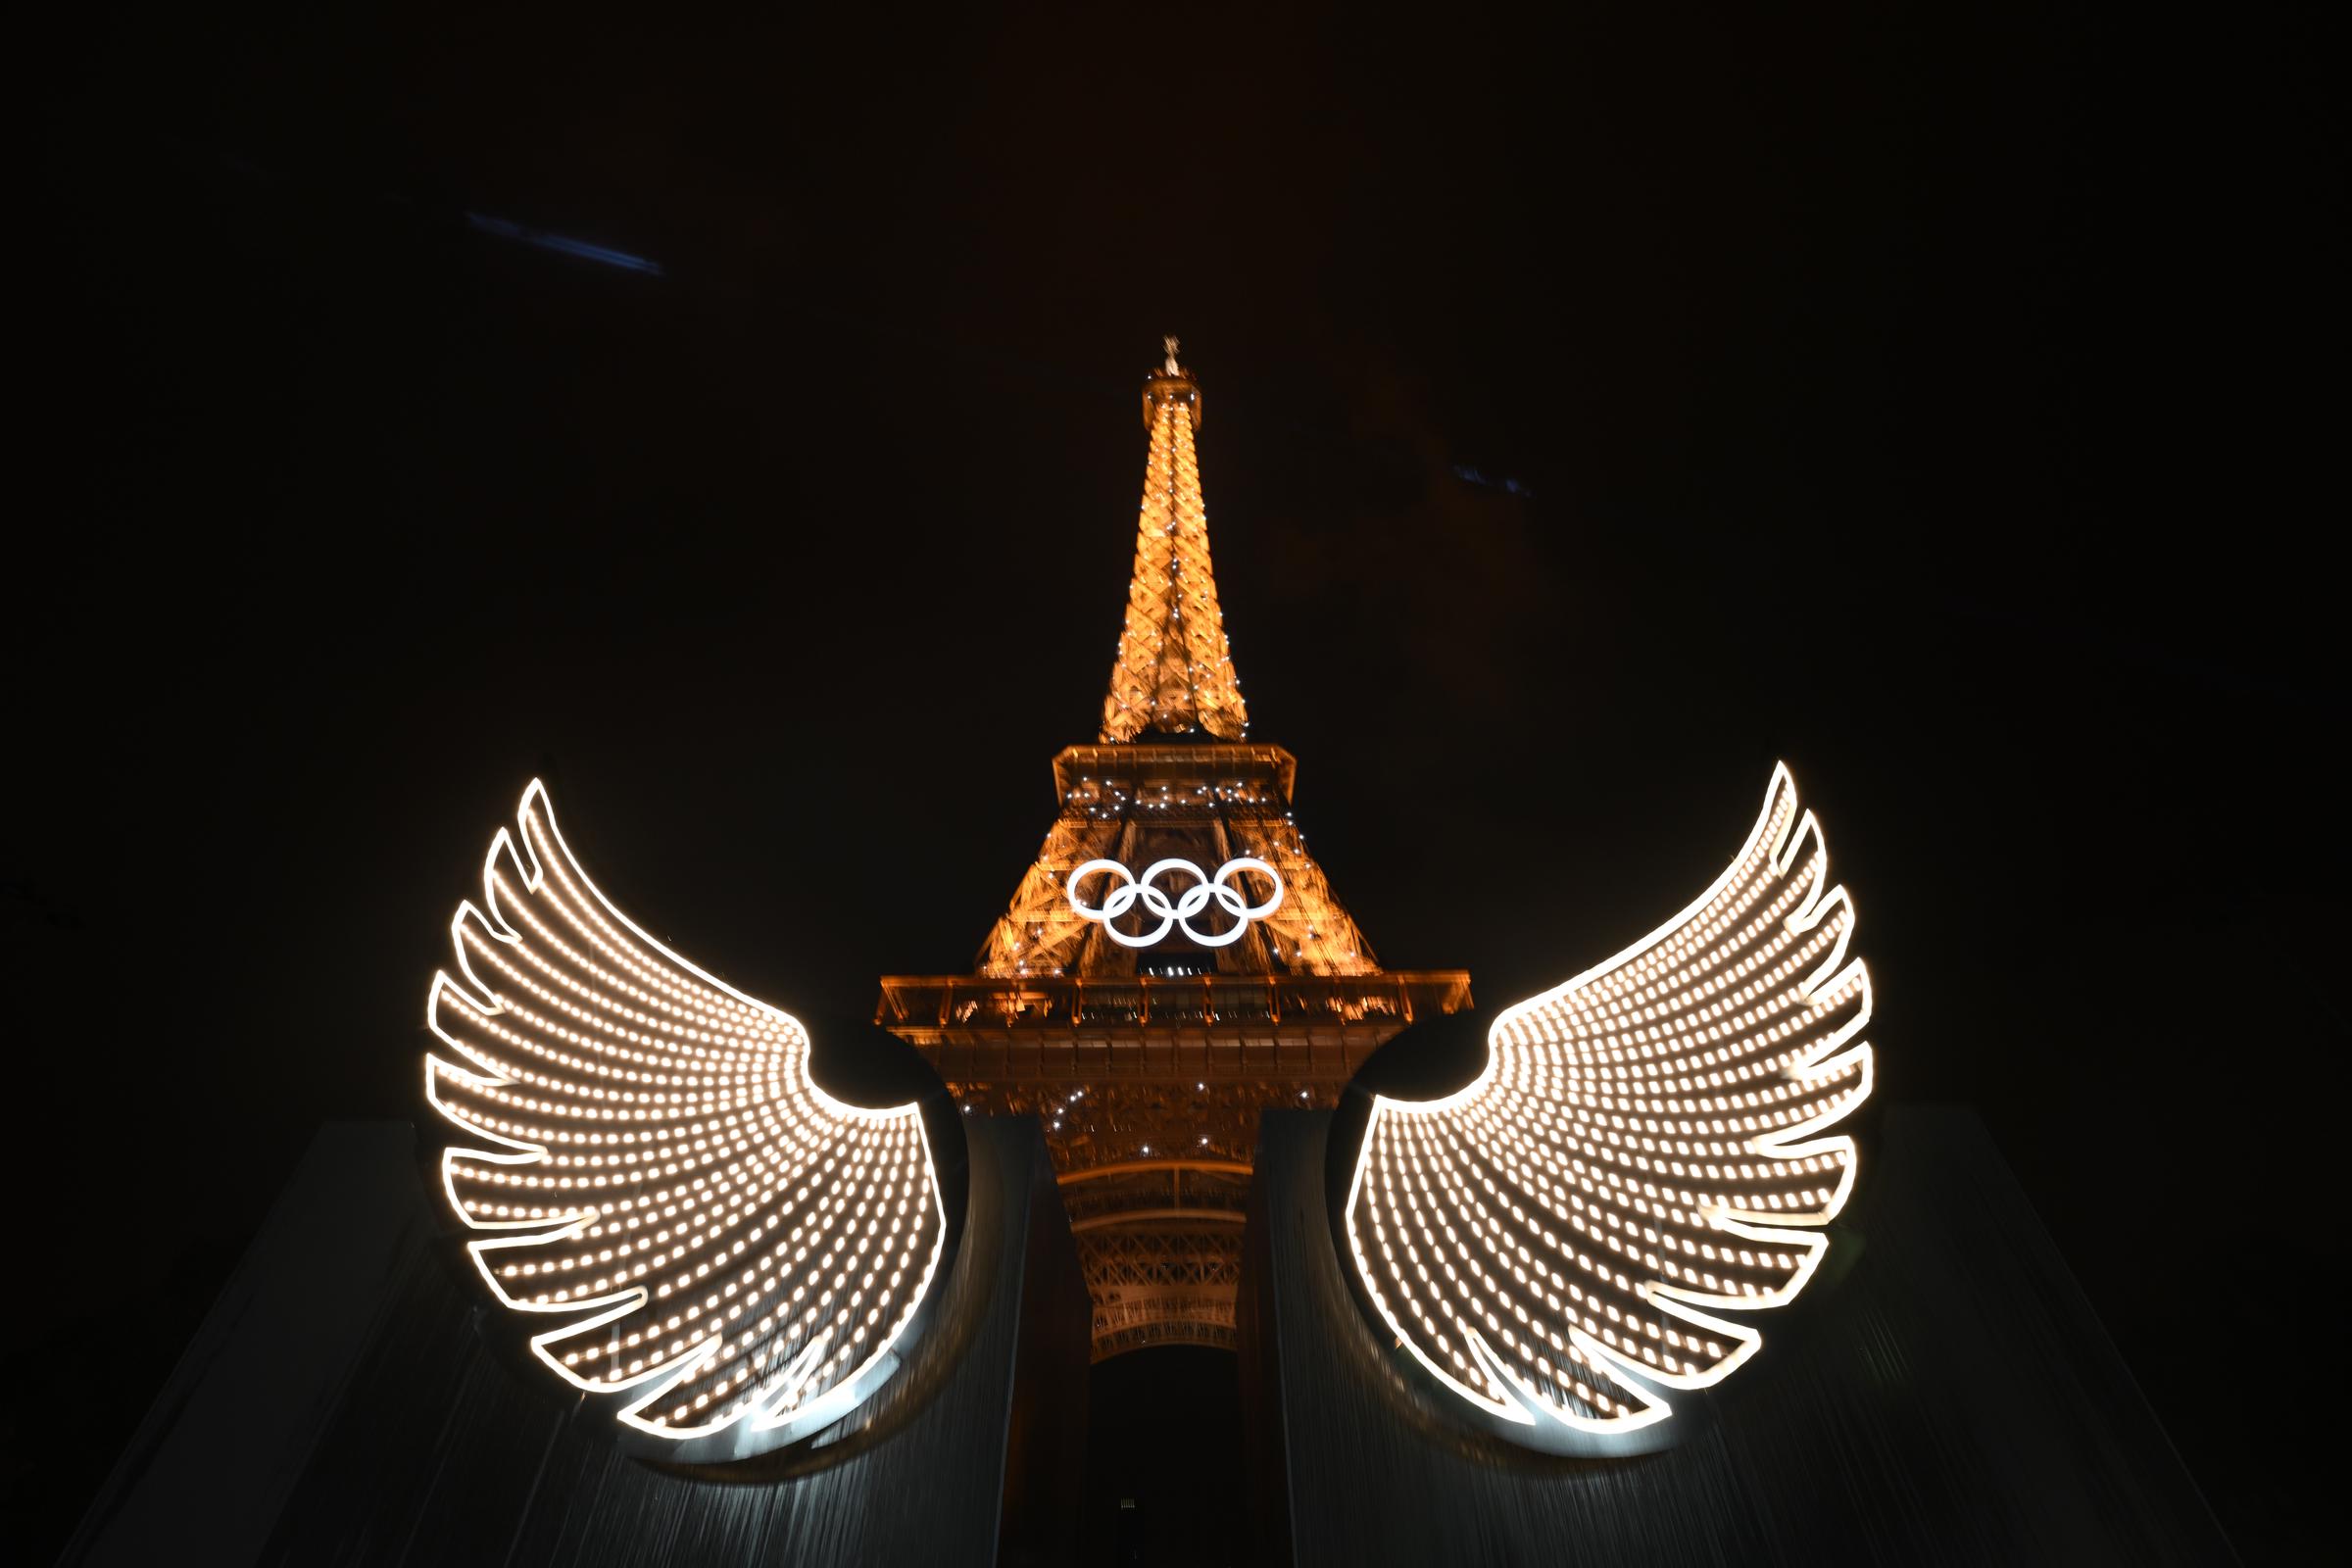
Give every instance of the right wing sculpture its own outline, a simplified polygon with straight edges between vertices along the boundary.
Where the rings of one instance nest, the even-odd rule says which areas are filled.
[[[1775,1306],[1795,1298],[1825,1254],[1823,1227],[1845,1203],[1855,1174],[1853,1140],[1824,1131],[1861,1103],[1873,1086],[1871,1047],[1855,1040],[1872,1013],[1867,971],[1847,954],[1854,912],[1842,888],[1830,888],[1822,836],[1782,765],[1748,841],[1715,884],[1680,914],[1618,956],[1502,1013],[1489,1030],[1487,1068],[1468,1088],[1438,1102],[1375,1100],[1345,1206],[1351,1262],[1379,1314],[1440,1384],[1534,1446],[1572,1448],[1656,1423],[1671,1412],[1658,1389],[1700,1389],[1724,1377],[1758,1348],[1758,1331],[1719,1314]]]
[[[536,1357],[576,1389],[617,1397],[616,1420],[658,1439],[683,1441],[731,1431],[730,1452],[758,1452],[820,1431],[888,1377],[941,1260],[946,1213],[918,1106],[861,1109],[830,1099],[808,1077],[809,1039],[796,1019],[730,988],[662,947],[616,910],[586,878],[559,835],[544,788],[535,780],[522,798],[515,830],[499,832],[483,868],[483,905],[463,904],[451,926],[459,978],[434,976],[427,1021],[451,1054],[426,1056],[426,1097],[462,1135],[441,1158],[444,1193],[457,1219],[486,1236],[467,1245],[484,1282],[503,1306],[554,1322],[530,1341]]]

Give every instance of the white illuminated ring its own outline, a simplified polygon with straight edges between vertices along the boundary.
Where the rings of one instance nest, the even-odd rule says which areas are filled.
[[[1284,883],[1274,867],[1262,859],[1244,856],[1225,862],[1211,877],[1194,862],[1175,857],[1152,862],[1139,878],[1119,861],[1102,858],[1087,860],[1072,871],[1065,886],[1069,905],[1080,917],[1102,923],[1110,940],[1131,949],[1149,948],[1164,939],[1172,929],[1181,928],[1187,939],[1203,947],[1224,947],[1239,940],[1252,921],[1265,918],[1278,908],[1284,897]],[[1265,903],[1253,906],[1230,880],[1240,871],[1259,872],[1272,883],[1272,895]],[[1090,906],[1078,896],[1081,881],[1097,872],[1120,878],[1099,906]],[[1158,918],[1159,926],[1139,937],[1122,933],[1113,922],[1141,903],[1147,916]],[[1223,933],[1204,933],[1191,925],[1192,917],[1203,912],[1213,904],[1234,921]],[[1155,885],[1164,872],[1188,872],[1194,882],[1172,900]]]

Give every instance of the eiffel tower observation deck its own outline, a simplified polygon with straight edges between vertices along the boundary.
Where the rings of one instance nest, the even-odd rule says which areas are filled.
[[[921,1050],[960,1102],[976,1110],[1041,1116],[1092,1296],[1094,1359],[1158,1344],[1233,1345],[1243,1225],[1260,1109],[1267,1106],[1330,1107],[1365,1057],[1415,1019],[1470,1005],[1465,970],[1385,970],[1309,853],[1292,808],[1297,760],[1282,747],[1253,739],[1218,604],[1194,438],[1201,422],[1201,392],[1168,338],[1164,364],[1145,378],[1142,416],[1150,436],[1132,578],[1098,741],[1066,748],[1053,760],[1057,816],[967,975],[884,976],[876,1022]]]

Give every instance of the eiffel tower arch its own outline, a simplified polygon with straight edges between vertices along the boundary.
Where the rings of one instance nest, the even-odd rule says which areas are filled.
[[[1233,1347],[1243,1230],[1259,1113],[1265,1106],[1330,1107],[1362,1060],[1416,1018],[1470,1005],[1466,971],[1384,969],[1307,849],[1293,808],[1297,760],[1282,747],[1253,740],[1216,595],[1195,441],[1202,414],[1200,388],[1168,340],[1166,362],[1145,378],[1143,414],[1150,440],[1124,622],[1096,742],[1066,747],[1053,761],[1057,815],[967,974],[884,976],[876,1021],[919,1049],[966,1107],[1041,1117],[1092,1297],[1094,1359],[1163,1343]]]

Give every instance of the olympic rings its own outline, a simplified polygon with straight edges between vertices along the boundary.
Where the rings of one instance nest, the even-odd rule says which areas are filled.
[[[1250,922],[1270,915],[1281,904],[1285,886],[1274,867],[1259,858],[1243,857],[1228,861],[1210,878],[1195,863],[1177,857],[1156,860],[1139,878],[1118,861],[1101,858],[1088,860],[1071,872],[1064,887],[1071,908],[1081,917],[1102,923],[1106,934],[1117,944],[1138,949],[1154,945],[1179,926],[1188,939],[1203,947],[1223,947],[1239,940]],[[1239,871],[1256,871],[1273,883],[1272,897],[1262,905],[1251,905],[1230,879]],[[1122,881],[1111,889],[1099,907],[1089,906],[1079,899],[1079,883],[1098,872],[1116,875]],[[1159,918],[1158,927],[1142,936],[1129,936],[1110,923],[1141,902],[1147,916]],[[1204,911],[1212,903],[1235,922],[1222,934],[1205,934],[1190,925],[1190,918]],[[1153,885],[1163,873],[1178,870],[1189,873],[1195,883],[1171,900]]]

